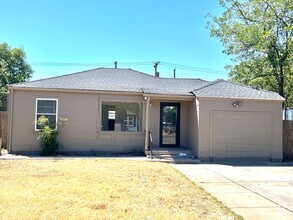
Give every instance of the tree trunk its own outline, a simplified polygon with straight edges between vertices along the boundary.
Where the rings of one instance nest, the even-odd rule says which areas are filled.
[[[280,79],[279,83],[280,81],[279,86],[279,95],[285,98],[284,95],[284,78],[283,67],[281,63],[280,66]],[[285,102],[282,103],[283,109],[285,106]]]

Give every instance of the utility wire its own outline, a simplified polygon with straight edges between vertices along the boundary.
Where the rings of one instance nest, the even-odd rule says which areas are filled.
[[[165,62],[160,62],[158,68],[161,66],[168,67],[175,69],[187,70],[195,72],[199,72],[206,73],[224,75],[228,73],[222,70],[218,70],[206,68],[202,68],[184,65],[180,64]],[[115,64],[113,63],[83,63],[63,62],[33,62],[32,65],[37,66],[45,66],[49,67],[60,66],[66,67],[73,66],[85,66],[98,67],[102,66],[107,67],[112,66]],[[152,66],[158,61],[146,61],[142,62],[118,62],[118,66],[128,66]]]
[[[226,72],[221,70],[217,70],[205,68],[201,68],[195,67],[184,65],[172,63],[165,62],[161,62],[159,63],[163,66],[165,66],[181,69],[186,69],[195,71],[208,72],[222,73],[226,73]]]
[[[112,63],[83,63],[59,62],[33,62],[32,65],[37,66],[109,66],[114,64]],[[118,62],[118,65],[151,65],[155,62],[151,61],[147,61],[149,62]]]

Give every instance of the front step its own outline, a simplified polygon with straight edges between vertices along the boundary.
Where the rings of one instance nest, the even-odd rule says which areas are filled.
[[[201,161],[197,159],[196,158],[194,155],[192,150],[191,149],[183,148],[155,148],[150,151],[146,152],[146,155],[150,160],[159,162],[176,163],[184,163],[188,164],[193,163],[200,163]]]

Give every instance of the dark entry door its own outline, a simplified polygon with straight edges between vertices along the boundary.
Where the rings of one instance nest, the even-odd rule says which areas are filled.
[[[160,108],[160,147],[180,147],[180,103],[161,103]]]

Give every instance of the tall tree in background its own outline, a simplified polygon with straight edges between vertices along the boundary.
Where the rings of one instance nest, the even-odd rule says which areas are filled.
[[[26,61],[26,56],[24,50],[21,48],[11,48],[7,43],[3,43],[1,44],[0,45],[0,111],[5,111],[6,109],[7,91],[7,85],[20,82],[24,82],[28,80],[32,75],[32,70],[30,66]]]
[[[231,55],[233,64],[226,67],[228,69],[231,80],[237,82],[252,86],[277,92],[286,99],[286,106],[293,106],[293,77],[292,73],[293,69],[292,45],[293,4],[293,0],[220,0],[220,5],[225,9],[221,16],[210,16],[213,22],[208,22],[208,26],[212,37],[219,37],[224,46],[224,53]]]

